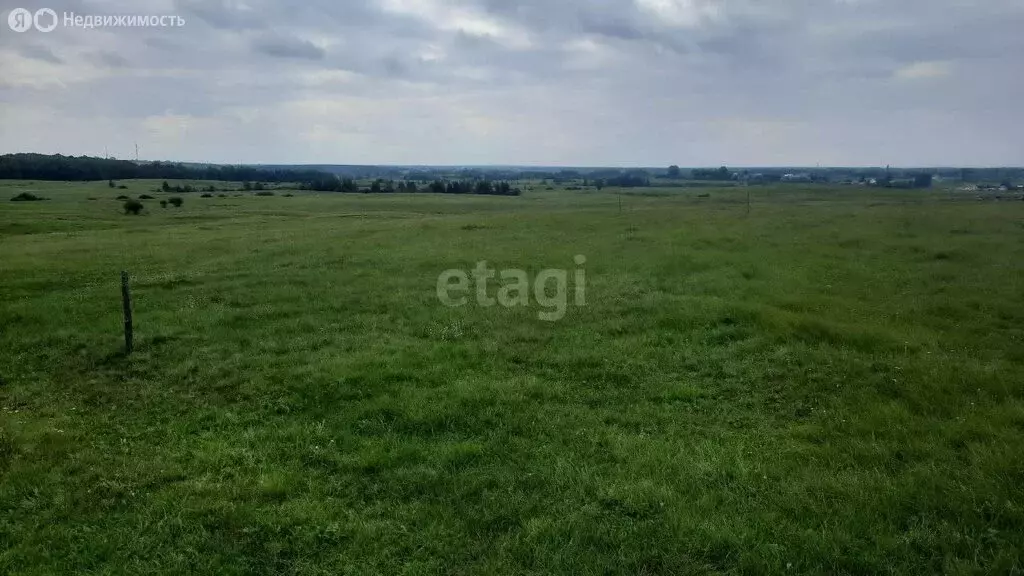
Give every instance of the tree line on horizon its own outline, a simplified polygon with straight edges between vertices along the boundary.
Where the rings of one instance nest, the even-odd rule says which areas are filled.
[[[386,181],[422,182],[429,189],[432,182],[443,182],[446,193],[464,193],[465,186],[456,183],[485,181],[495,183],[498,194],[510,194],[513,189],[500,187],[500,182],[542,181],[556,185],[584,182],[584,186],[632,187],[663,186],[665,181],[682,181],[686,180],[720,182],[731,180],[768,184],[782,181],[791,172],[805,174],[810,182],[862,182],[871,179],[896,187],[927,187],[926,175],[972,183],[1010,183],[1024,181],[1024,168],[944,168],[922,169],[879,167],[855,168],[783,168],[779,167],[732,169],[726,167],[681,169],[677,164],[666,168],[599,168],[542,170],[518,168],[454,168],[416,169],[381,166],[348,167],[254,166],[187,164],[168,162],[139,162],[109,158],[19,153],[0,155],[0,179],[59,181],[94,181],[144,179],[163,180],[198,180],[236,182],[305,183],[312,189],[317,187],[339,191],[350,191],[355,178],[381,180],[381,192],[387,191]],[[340,174],[336,168],[359,170]]]
[[[421,185],[413,180],[396,181],[392,180],[376,179],[367,187],[363,188],[352,178],[325,177],[303,184],[302,190],[329,192],[354,193],[418,193],[451,194],[468,194],[510,196],[521,196],[521,190],[504,181],[496,182],[487,179],[465,180],[447,180],[437,179]]]
[[[0,157],[0,179],[11,179],[57,181],[92,181],[146,179],[163,180],[200,180],[236,182],[255,181],[280,183],[289,182],[306,182],[327,176],[319,171],[275,168],[271,169],[254,166],[209,165],[193,166],[169,162],[138,162],[105,158],[34,154],[7,154]]]

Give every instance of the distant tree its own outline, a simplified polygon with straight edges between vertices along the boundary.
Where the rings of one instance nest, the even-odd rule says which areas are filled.
[[[261,191],[265,190],[265,185],[261,182],[257,182],[253,185],[252,186],[252,190],[259,191]]]
[[[919,174],[914,177],[913,187],[917,188],[931,188],[933,183],[933,175],[929,173],[924,174]]]
[[[650,181],[646,172],[640,171],[632,171],[627,173],[623,173],[618,176],[611,177],[607,180],[606,185],[626,188],[639,187],[645,187],[650,185]]]
[[[160,203],[161,207],[165,209],[167,208],[168,202],[167,200],[161,200]]]
[[[251,191],[253,190],[253,186],[252,182],[248,181],[244,181],[246,182],[243,182],[243,190],[246,191]]]
[[[163,182],[161,187],[162,191],[166,193],[171,191],[171,188],[167,181],[163,181]]]
[[[111,179],[112,180],[108,180],[108,187],[111,188],[115,188],[116,186],[115,182]]]
[[[674,179],[679,179],[681,176],[681,171],[678,165],[673,165],[668,168],[667,177]]]
[[[732,175],[730,171],[727,167],[723,166],[717,169],[694,169],[692,172],[693,179],[698,180],[723,181],[732,180]]]
[[[369,191],[375,194],[382,192],[382,182],[379,178],[371,184]]]
[[[179,197],[172,197],[167,200],[169,204],[177,208],[180,208],[183,204],[183,199]]]
[[[129,214],[138,215],[142,211],[144,206],[140,201],[133,199],[128,199],[123,205],[126,215]]]

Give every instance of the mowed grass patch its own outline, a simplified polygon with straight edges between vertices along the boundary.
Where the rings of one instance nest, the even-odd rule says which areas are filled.
[[[117,201],[86,198],[117,193],[103,184],[4,183],[12,195],[32,188],[50,201],[0,204],[0,566],[4,573],[104,572],[163,573],[652,573],[761,572],[831,573],[1012,572],[1021,568],[1024,470],[1024,335],[1020,327],[1024,203],[981,203],[940,194],[788,187],[754,189],[749,217],[744,189],[668,190],[642,195],[612,191],[536,191],[519,198],[312,194],[201,199],[189,194],[180,210],[147,201],[143,216],[124,216]],[[586,303],[553,324],[537,319],[541,308],[443,307],[434,292],[439,273],[486,261],[495,269],[575,268],[574,255],[586,255]],[[138,346],[131,358],[121,354],[119,271],[132,274]],[[152,192],[155,183],[124,183],[133,192]]]

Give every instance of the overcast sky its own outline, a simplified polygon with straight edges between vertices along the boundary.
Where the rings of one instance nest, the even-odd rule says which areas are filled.
[[[620,166],[885,165],[1024,165],[1024,0],[0,0],[0,153],[24,151],[133,157],[136,141],[142,158],[235,163],[616,165]],[[16,7],[89,15],[176,15],[185,19],[182,27],[80,29],[61,25],[51,32],[13,32],[7,14]]]

